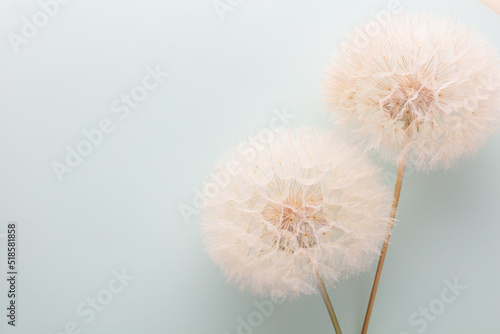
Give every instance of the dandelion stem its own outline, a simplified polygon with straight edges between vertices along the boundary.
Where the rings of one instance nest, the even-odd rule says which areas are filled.
[[[399,202],[406,164],[407,156],[407,152],[399,163],[398,172],[395,187],[391,213],[390,216],[391,220],[388,226],[385,240],[383,244],[379,261],[377,268],[373,285],[368,305],[362,330],[362,334],[366,334],[367,333],[371,315],[380,279],[382,270],[384,263],[387,251],[389,240],[391,235],[394,222]]]
[[[500,14],[500,3],[498,1],[492,0],[479,0],[483,3],[495,11],[499,14]]]
[[[338,321],[332,305],[326,289],[322,279],[317,269],[316,271],[316,277],[319,289],[327,309],[331,319],[334,328],[336,333],[338,334],[342,334],[342,332]]]

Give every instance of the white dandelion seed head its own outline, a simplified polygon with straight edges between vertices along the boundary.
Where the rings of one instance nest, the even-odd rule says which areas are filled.
[[[441,20],[430,14],[413,15],[404,13],[392,17],[391,21],[375,30],[370,22],[356,29],[343,45],[343,51],[333,57],[325,81],[326,102],[336,124],[348,131],[355,129],[358,138],[366,148],[379,150],[385,158],[397,163],[408,150],[410,154],[410,161],[419,170],[429,170],[441,167],[449,168],[462,156],[474,154],[488,136],[497,130],[500,118],[500,70],[499,61],[492,46],[472,29],[452,22],[451,19]]]
[[[213,174],[227,176],[227,182],[207,202],[202,214],[204,222],[202,226],[206,248],[213,261],[222,268],[227,279],[260,296],[268,296],[275,299],[293,298],[302,293],[309,294],[316,293],[315,269],[319,271],[325,282],[332,284],[336,281],[367,270],[377,256],[387,228],[391,199],[390,191],[380,182],[377,169],[370,164],[366,157],[338,140],[331,131],[302,128],[274,133],[271,139],[252,151],[238,149],[247,146],[237,145],[216,165]],[[239,166],[238,173],[228,174],[225,166]],[[263,137],[260,133],[247,141],[253,144]]]

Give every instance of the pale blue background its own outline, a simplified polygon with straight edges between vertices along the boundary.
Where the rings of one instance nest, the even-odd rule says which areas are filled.
[[[19,221],[20,248],[19,325],[14,331],[5,325],[4,311],[0,312],[1,333],[60,333],[68,322],[75,321],[84,333],[136,333],[213,334],[236,333],[237,317],[247,318],[255,309],[253,296],[225,283],[219,269],[214,266],[200,246],[199,223],[195,217],[187,225],[179,211],[179,205],[189,203],[218,156],[234,143],[270,123],[273,108],[285,109],[297,116],[291,124],[328,125],[320,92],[321,80],[330,56],[351,26],[387,7],[388,1],[359,0],[341,1],[312,0],[308,1],[263,0],[243,1],[221,21],[210,0],[171,1],[75,0],[66,5],[16,55],[7,38],[7,33],[20,31],[23,16],[31,16],[40,9],[36,1],[2,0],[0,4],[0,104],[0,233],[5,233],[7,221]],[[468,288],[423,332],[430,334],[500,333],[499,240],[500,230],[500,135],[490,139],[474,160],[463,161],[457,169],[425,175],[409,174],[405,181],[399,213],[400,222],[395,229],[370,328],[372,334],[418,333],[407,318],[440,296],[445,280],[457,280]],[[320,296],[310,296],[280,305],[253,333],[333,333]],[[475,26],[500,48],[500,16],[475,0],[419,1],[402,1],[411,10],[436,11]],[[329,290],[345,333],[360,333],[374,271]],[[117,128],[60,184],[50,166],[51,162],[64,160],[66,144],[74,147],[83,137],[80,131],[96,127],[103,118],[113,119]],[[123,122],[110,110],[112,101],[142,82],[147,67],[158,66],[170,74]],[[76,306],[106,287],[114,271],[123,268],[136,278],[89,324],[75,312]],[[4,279],[0,283],[0,305],[7,303]],[[389,180],[395,168],[385,165],[385,177]],[[5,250],[3,240],[0,264],[4,274]]]

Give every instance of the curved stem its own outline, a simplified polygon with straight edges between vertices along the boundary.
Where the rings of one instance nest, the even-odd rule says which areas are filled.
[[[334,328],[336,333],[338,334],[342,334],[342,332],[337,318],[332,305],[324,284],[322,279],[317,269],[316,271],[316,277],[319,289],[327,309],[331,319]]]
[[[366,334],[367,333],[371,315],[381,275],[382,270],[384,263],[387,251],[389,240],[391,235],[394,222],[399,202],[400,195],[403,181],[407,157],[407,153],[399,163],[397,178],[395,186],[391,215],[390,216],[391,219],[386,232],[386,237],[382,248],[380,257],[376,272],[375,277],[368,305],[362,330],[362,334]]]

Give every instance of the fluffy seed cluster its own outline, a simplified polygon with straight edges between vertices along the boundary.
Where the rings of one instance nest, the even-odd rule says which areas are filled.
[[[228,280],[234,282],[258,295],[279,299],[287,297],[293,298],[302,293],[309,294],[316,293],[315,270],[319,271],[325,282],[332,284],[338,280],[367,270],[377,256],[387,228],[391,199],[390,193],[380,181],[377,169],[370,164],[366,157],[338,140],[330,131],[305,128],[271,133],[262,132],[233,148],[215,167],[212,174],[225,181],[215,191],[211,191],[204,210],[202,229],[207,250],[212,260],[222,268]]]
[[[430,14],[413,15],[406,13],[395,16],[388,22],[375,29],[372,21],[356,29],[342,45],[342,52],[334,57],[328,70],[325,85],[326,102],[337,124],[347,130],[356,129],[358,138],[369,149],[378,149],[387,159],[397,162],[409,150],[410,160],[419,170],[429,170],[440,167],[448,168],[461,156],[473,154],[489,135],[496,131],[500,118],[500,73],[499,62],[491,45],[469,28],[453,23],[450,19],[440,20]]]

